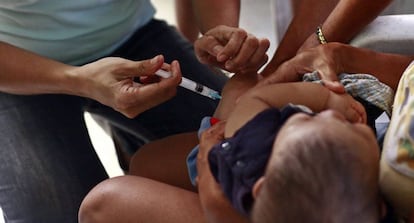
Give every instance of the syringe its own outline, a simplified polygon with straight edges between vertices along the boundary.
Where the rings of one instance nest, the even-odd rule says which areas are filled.
[[[182,77],[182,82],[178,85],[180,86],[194,92],[207,97],[211,98],[215,100],[221,99],[221,97],[219,93],[218,92],[198,83],[184,77]],[[171,75],[171,73],[160,69],[161,70],[156,71],[155,74],[163,78],[169,78]]]

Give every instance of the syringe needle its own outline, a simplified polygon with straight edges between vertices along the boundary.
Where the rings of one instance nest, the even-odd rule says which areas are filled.
[[[179,85],[182,87],[192,91],[199,94],[216,100],[221,98],[220,94],[216,91],[212,89],[193,81],[184,77],[182,77],[182,81]],[[159,70],[155,72],[156,75],[161,77],[164,78],[169,78],[171,75],[171,73],[167,71],[161,70]]]

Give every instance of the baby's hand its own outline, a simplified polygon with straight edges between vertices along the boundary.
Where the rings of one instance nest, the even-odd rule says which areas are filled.
[[[330,91],[328,99],[326,104],[326,108],[324,109],[333,109],[341,113],[345,116],[347,120],[353,123],[366,123],[367,121],[366,113],[365,109],[361,103],[357,101],[350,95],[346,93],[342,94],[338,94],[331,91]]]

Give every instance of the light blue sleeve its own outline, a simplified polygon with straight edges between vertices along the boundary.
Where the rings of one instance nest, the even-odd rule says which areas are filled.
[[[11,1],[0,1],[0,40],[13,45],[62,62],[75,65],[82,64],[109,54],[127,40],[136,30],[145,25],[152,19],[155,13],[154,8],[149,0],[71,0],[67,1],[49,0],[15,0]]]
[[[195,187],[196,185],[196,184],[195,180],[198,174],[197,173],[197,169],[196,162],[199,149],[199,145],[198,145],[194,147],[194,148],[189,154],[187,157],[187,166],[189,175],[191,182]],[[201,122],[200,127],[198,131],[198,135],[199,139],[201,135],[207,128],[211,127],[210,121],[211,117],[204,117]]]

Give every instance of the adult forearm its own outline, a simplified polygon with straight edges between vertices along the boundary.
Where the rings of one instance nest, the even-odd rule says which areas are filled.
[[[79,89],[80,86],[72,79],[69,71],[73,69],[73,67],[37,55],[13,46],[6,43],[0,42],[0,91],[15,94],[31,94],[54,93],[58,93],[77,94],[74,89]],[[76,88],[72,87],[78,85]]]
[[[390,0],[367,1],[357,0],[331,0],[327,1],[307,0],[303,0],[293,19],[274,56],[268,66],[263,70],[262,74],[266,76],[276,70],[280,64],[296,55],[297,51],[313,47],[319,44],[315,31],[317,26],[321,25],[324,35],[328,42],[340,42],[347,43],[368,24],[379,15],[382,10],[392,1]]]
[[[150,82],[140,83],[134,82],[134,78],[142,77],[145,78],[152,75],[163,66],[167,66],[164,62],[163,56],[159,55],[151,59],[136,61],[129,60],[118,57],[108,57],[80,66],[71,66],[39,56],[35,54],[15,47],[5,43],[0,43],[0,91],[16,94],[67,94],[85,97],[96,100],[103,104],[111,107],[128,117],[132,118],[145,111],[175,96],[177,87],[181,80],[181,71],[179,67],[178,61],[173,61],[169,67],[172,75],[168,78],[163,78],[154,83]]]
[[[347,43],[367,25],[377,17],[392,0],[377,0],[373,1],[353,0],[341,0],[328,17],[322,26],[324,35],[328,41],[333,42],[340,42]]]
[[[365,49],[357,48],[347,45],[340,45],[339,53],[343,72],[350,73],[363,73],[370,74],[378,78],[382,82],[394,89],[396,89],[401,76],[409,64],[410,62],[414,60],[414,56],[409,56],[394,54],[381,53]]]
[[[206,222],[211,223],[225,223],[229,222],[240,223],[246,223],[249,221],[234,209],[230,202],[225,196],[219,185],[215,182],[213,177],[211,174],[210,169],[201,169],[198,184],[199,194],[201,206],[202,206]],[[199,159],[197,162],[201,162]]]
[[[220,142],[224,139],[224,128],[226,124],[223,120],[210,127],[208,130],[203,132],[200,137],[199,148],[197,156],[197,170],[198,174],[197,179],[198,192],[201,204],[204,214],[206,222],[216,223],[233,222],[237,223],[242,222],[247,222],[247,219],[240,215],[231,204],[229,199],[225,195],[221,187],[213,176],[209,164],[208,155],[214,145]]]
[[[315,32],[315,28],[325,20],[336,5],[339,0],[329,0],[325,1],[317,0],[302,0],[285,34],[280,42],[278,47],[273,57],[266,67],[263,71],[262,74],[266,76],[270,74],[276,70],[280,64],[296,55],[296,53],[308,37]]]
[[[203,34],[212,28],[221,25],[225,25],[234,27],[238,27],[239,23],[240,7],[240,0],[228,0],[224,1],[220,0],[193,0],[193,4],[194,10],[200,30]]]

